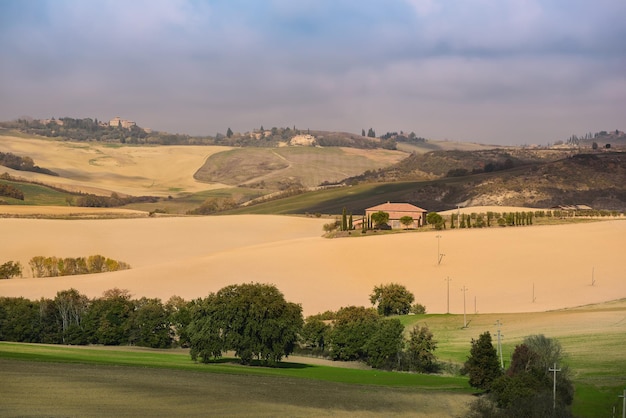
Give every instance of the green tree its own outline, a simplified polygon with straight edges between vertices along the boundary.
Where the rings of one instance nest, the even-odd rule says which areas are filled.
[[[504,413],[508,417],[549,416],[570,417],[569,407],[573,400],[574,389],[570,379],[569,368],[559,363],[562,359],[562,353],[560,345],[556,340],[545,338],[542,334],[526,337],[521,345],[516,346],[512,356],[511,363],[505,374],[497,379],[492,383],[490,396],[493,401]],[[548,370],[556,363],[562,371],[556,374],[556,409],[553,409],[553,395],[554,375]]]
[[[435,227],[435,229],[439,230],[444,228],[444,220],[442,216],[436,212],[431,212],[427,214],[426,218],[427,222]]]
[[[21,297],[0,297],[0,340],[20,342],[27,342],[36,343],[41,342],[41,319],[40,304]]]
[[[83,321],[89,308],[90,303],[88,298],[80,293],[74,288],[58,292],[53,302],[56,309],[61,328],[61,336],[63,344],[87,344],[87,336],[84,330]]]
[[[415,299],[413,294],[407,290],[405,286],[395,283],[385,285],[375,286],[373,292],[370,296],[370,301],[373,305],[377,305],[377,310],[379,314],[384,316],[395,315],[405,315],[410,312],[411,306]]]
[[[379,227],[387,224],[389,220],[389,213],[383,211],[379,211],[377,212],[372,214],[371,216],[371,220],[377,228],[378,227]]]
[[[437,341],[434,340],[433,335],[427,326],[420,327],[419,325],[415,325],[409,334],[409,339],[406,344],[406,348],[404,352],[404,368],[410,371],[423,372],[432,372],[436,370],[436,358],[433,352],[437,349]]]
[[[22,276],[22,266],[20,262],[8,261],[1,265],[0,266],[0,279],[9,279],[13,277]]]
[[[134,345],[155,348],[171,348],[174,336],[172,328],[171,317],[160,299],[151,299],[143,297],[134,303],[135,307],[130,319],[131,325],[130,329],[129,342]]]
[[[400,356],[402,351],[404,327],[398,318],[378,321],[371,335],[367,340],[364,346],[364,350],[366,354],[366,363],[370,366],[374,368],[390,370],[395,368],[399,368]]]
[[[178,337],[177,343],[175,344],[185,348],[189,347],[189,337],[187,329],[191,321],[191,311],[194,301],[189,302],[184,300],[181,296],[172,296],[165,304],[166,311],[169,313],[169,320],[175,333]]]
[[[227,130],[226,136],[228,137],[226,138],[231,138],[233,136],[233,132],[230,127]]]
[[[341,360],[345,361],[356,360],[363,360],[367,358],[366,343],[376,330],[380,317],[374,309],[362,307],[351,306],[342,308],[338,311],[330,334],[330,355],[333,360]]]
[[[322,320],[316,317],[310,317],[305,320],[300,336],[300,342],[307,348],[309,348],[314,351],[324,352],[331,327]]]
[[[400,218],[400,222],[405,228],[409,228],[413,223],[414,221],[413,217],[409,216],[404,216]]]
[[[87,331],[89,342],[96,344],[111,345],[117,345],[128,344],[131,326],[130,318],[134,308],[134,304],[128,291],[115,288],[104,292],[102,297],[91,301],[90,309],[84,319],[85,330]]]
[[[243,364],[250,364],[253,358],[272,364],[280,361],[282,357],[292,353],[303,323],[301,306],[286,301],[282,293],[273,285],[252,283],[227,286],[199,303],[196,309],[192,309],[192,320],[188,328],[190,339],[191,356],[195,360],[199,358],[204,362],[208,362],[211,357],[219,357],[223,351],[233,350]]]
[[[367,137],[375,138],[376,136],[375,132],[373,128],[369,128],[367,135]]]
[[[348,230],[347,216],[347,212],[345,206],[342,211],[342,212],[341,231],[345,231]]]
[[[479,336],[478,340],[472,339],[470,353],[470,355],[464,365],[464,370],[468,373],[470,386],[488,391],[490,390],[491,383],[502,374],[496,349],[493,347],[491,334],[487,331]]]

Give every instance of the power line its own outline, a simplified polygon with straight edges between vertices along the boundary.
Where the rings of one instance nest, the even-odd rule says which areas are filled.
[[[463,293],[463,297],[464,305],[463,303],[464,309],[464,324],[463,328],[467,328],[466,311],[466,293],[468,289],[467,290],[465,284],[461,290]]]
[[[449,276],[444,280],[447,282],[447,314],[451,313],[450,312],[450,282],[451,280]]]
[[[501,369],[504,369],[503,356],[502,350],[501,337],[503,337],[503,334],[501,334],[500,326],[502,325],[499,319],[498,319],[496,323],[497,327],[498,327],[497,332],[497,348],[500,359],[501,367]]]
[[[556,373],[561,371],[561,368],[557,369],[557,363],[555,362],[553,368],[549,368],[548,370],[553,373],[553,409],[556,409]]]

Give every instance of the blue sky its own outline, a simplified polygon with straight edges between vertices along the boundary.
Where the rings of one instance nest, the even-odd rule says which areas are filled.
[[[337,130],[358,133],[371,127],[379,134],[401,130],[429,138],[502,144],[543,144],[592,131],[626,129],[626,2],[622,0],[389,0],[369,1],[325,0],[137,1],[0,0],[0,121],[29,116],[36,118],[61,117],[128,118],[147,128],[196,135],[213,135],[229,128],[243,132],[262,126]]]

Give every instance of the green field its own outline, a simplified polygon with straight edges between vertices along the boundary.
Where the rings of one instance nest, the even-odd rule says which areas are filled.
[[[30,183],[20,182],[5,180],[0,180],[1,183],[10,185],[20,190],[24,193],[24,201],[3,196],[0,196],[0,200],[3,200],[12,205],[24,205],[45,206],[49,205],[54,206],[67,206],[67,198],[73,196],[69,193],[63,192],[41,185]]]
[[[463,315],[429,315],[405,316],[400,319],[408,330],[415,324],[426,325],[430,328],[439,344],[436,354],[441,361],[459,365],[466,360],[469,352],[469,342],[472,338],[477,339],[482,332],[490,331],[495,346],[497,331],[496,321],[501,323],[503,358],[506,366],[516,345],[520,344],[525,336],[536,334],[543,334],[548,337],[557,339],[562,346],[565,356],[564,363],[571,369],[576,393],[572,409],[576,417],[605,417],[610,415],[613,406],[620,404],[619,396],[626,387],[626,319],[626,299],[612,302],[572,309],[536,313],[486,314],[468,315],[469,328],[463,328]]]
[[[496,321],[500,321],[503,335],[503,356],[506,366],[515,347],[528,335],[543,334],[560,342],[565,354],[563,365],[570,368],[576,392],[572,409],[576,417],[609,417],[614,406],[621,410],[619,396],[626,385],[626,356],[623,349],[626,339],[626,299],[572,309],[533,313],[467,315],[468,327],[463,328],[463,315],[412,315],[399,317],[409,332],[413,325],[428,326],[438,342],[437,357],[445,366],[443,375],[425,375],[313,364],[288,358],[277,368],[241,366],[227,358],[208,364],[193,363],[185,349],[157,350],[132,347],[71,347],[1,342],[0,347],[0,378],[4,383],[0,415],[57,415],[99,415],[103,408],[122,411],[123,415],[146,411],[151,415],[198,415],[203,408],[216,408],[216,415],[248,416],[252,407],[256,416],[288,415],[292,416],[383,415],[410,416],[418,411],[425,416],[462,416],[472,392],[466,377],[458,376],[458,370],[469,354],[471,340],[490,330],[495,344],[497,332]],[[52,410],[45,409],[55,397]],[[182,403],[174,403],[173,399],[184,399]],[[19,395],[28,392],[28,400]],[[73,397],[63,396],[72,391]]]
[[[0,377],[3,382],[3,392],[0,404],[0,416],[60,415],[82,416],[111,415],[134,416],[193,416],[197,415],[240,416],[370,416],[382,414],[390,416],[410,416],[418,412],[426,416],[459,416],[472,396],[465,379],[454,377],[432,377],[413,374],[350,369],[285,362],[280,368],[244,367],[225,361],[208,364],[196,364],[184,350],[152,350],[124,348],[83,347],[79,348],[9,343],[0,343]]]

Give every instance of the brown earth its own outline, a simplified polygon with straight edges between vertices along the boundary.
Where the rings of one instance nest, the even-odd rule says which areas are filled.
[[[470,312],[538,312],[612,300],[626,297],[626,260],[623,256],[626,240],[626,220],[613,220],[567,225],[451,230],[338,239],[322,239],[322,226],[328,220],[300,217],[244,215],[238,216],[87,220],[0,219],[0,262],[21,261],[25,276],[31,276],[27,261],[34,256],[78,257],[99,254],[129,263],[131,270],[91,275],[50,278],[25,278],[0,281],[0,296],[23,296],[29,298],[54,297],[59,290],[74,288],[90,297],[99,297],[104,291],[115,287],[128,290],[136,297],[156,297],[166,300],[174,294],[188,299],[202,297],[232,283],[259,282],[276,284],[288,300],[302,304],[305,315],[350,305],[369,305],[369,295],[375,285],[395,282],[405,285],[431,313],[445,313],[447,309],[447,278],[450,278],[450,312],[457,313]],[[440,265],[436,262],[438,252],[445,254]]]
[[[210,185],[194,180],[193,175],[210,155],[230,149],[229,147],[211,146],[143,146],[139,147],[125,146],[109,146],[98,143],[78,143],[44,139],[22,138],[10,136],[0,136],[0,151],[31,157],[38,166],[54,171],[59,177],[30,172],[12,170],[5,167],[0,167],[0,173],[7,172],[12,176],[40,182],[73,191],[108,195],[112,192],[134,195],[168,196],[183,192],[196,192],[209,189],[227,187],[219,184]]]

